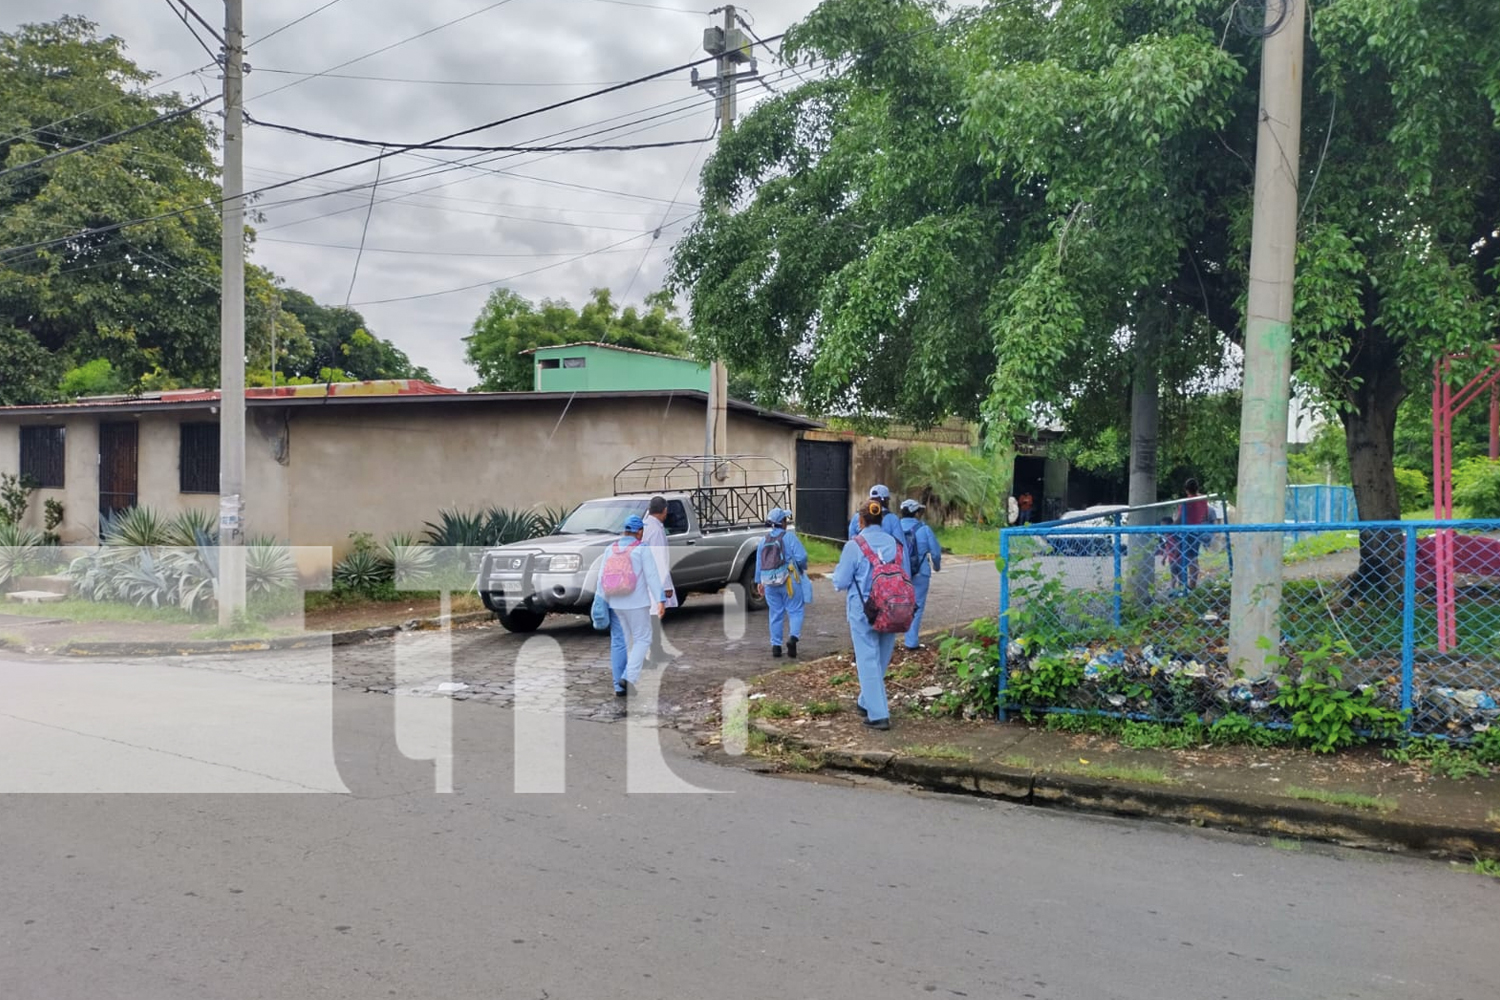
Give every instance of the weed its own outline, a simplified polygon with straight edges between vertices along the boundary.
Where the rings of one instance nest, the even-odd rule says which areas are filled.
[[[1169,778],[1163,770],[1158,768],[1111,765],[1068,765],[1059,769],[1066,773],[1139,783],[1164,785],[1177,783],[1173,779]]]
[[[1455,780],[1461,780],[1471,777],[1487,777],[1491,768],[1481,761],[1477,752],[1471,748],[1466,749],[1437,738],[1415,738],[1383,751],[1383,757],[1405,764],[1423,763],[1433,774]]]
[[[1292,786],[1287,789],[1287,795],[1294,799],[1318,802],[1329,805],[1386,812],[1394,811],[1397,807],[1395,803],[1382,797],[1353,792],[1323,790]]]
[[[1273,837],[1270,841],[1270,846],[1274,849],[1291,852],[1297,852],[1302,850],[1302,842],[1291,839]]]
[[[900,753],[910,756],[934,759],[968,761],[973,760],[973,753],[962,748],[948,745],[911,745],[901,749]]]
[[[1231,712],[1219,718],[1209,727],[1206,735],[1208,742],[1217,745],[1243,745],[1262,748],[1287,744],[1293,740],[1289,732],[1267,728],[1259,725],[1246,716]]]
[[[905,663],[892,675],[895,680],[911,680],[921,676],[924,671],[924,664],[918,661],[914,661],[909,663]]]
[[[1175,726],[1144,722],[1126,721],[1121,729],[1120,740],[1126,747],[1138,749],[1154,748],[1183,749],[1203,744],[1204,739],[1204,728],[1196,722]]]
[[[752,710],[755,714],[778,719],[790,718],[794,713],[793,705],[777,700],[767,699],[756,703],[756,707]]]
[[[835,701],[811,701],[805,707],[805,712],[810,716],[817,717],[837,714],[842,710],[839,703]]]
[[[1473,867],[1473,871],[1477,874],[1494,878],[1500,878],[1500,860],[1475,858]]]
[[[793,750],[785,759],[785,763],[791,770],[801,773],[808,773],[820,770],[823,765],[822,757],[815,755],[810,756]]]
[[[1485,765],[1500,766],[1500,728],[1492,728],[1474,737],[1471,744],[1471,750],[1476,760]]]
[[[1008,755],[1000,759],[1004,766],[1024,769],[1033,769],[1035,765],[1031,759],[1022,755]]]
[[[1290,712],[1294,736],[1308,743],[1315,752],[1326,753],[1365,742],[1364,731],[1379,737],[1395,735],[1404,720],[1406,714],[1377,705],[1378,685],[1367,685],[1353,692],[1342,687],[1343,676],[1339,663],[1356,655],[1348,641],[1325,636],[1318,648],[1302,654],[1302,668],[1296,680],[1283,687],[1275,701],[1276,705]]]
[[[841,673],[832,676],[828,682],[831,687],[840,687],[854,682],[854,677],[847,673]]]

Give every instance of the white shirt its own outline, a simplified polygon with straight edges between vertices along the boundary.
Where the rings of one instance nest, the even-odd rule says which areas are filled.
[[[643,542],[653,556],[655,560],[663,591],[673,591],[672,595],[666,598],[664,603],[666,607],[678,607],[678,602],[670,571],[670,552],[663,524],[654,516],[648,514],[644,518]]]

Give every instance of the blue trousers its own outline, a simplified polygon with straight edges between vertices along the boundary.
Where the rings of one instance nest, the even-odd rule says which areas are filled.
[[[913,579],[916,603],[912,623],[905,637],[904,645],[909,649],[915,649],[919,644],[919,633],[931,580],[931,572],[922,572]]]
[[[623,690],[624,682],[637,683],[644,663],[649,653],[652,639],[651,614],[649,608],[625,609],[610,609],[611,668],[616,692]]]
[[[858,703],[867,712],[870,720],[889,719],[889,709],[885,685],[885,676],[894,652],[896,635],[876,633],[862,615],[857,619],[850,617],[849,622],[860,688]]]
[[[800,589],[796,587],[794,595],[788,595],[785,583],[765,585],[765,594],[769,615],[770,642],[774,646],[783,645],[783,628],[787,625],[787,637],[800,638],[805,613],[804,602]]]

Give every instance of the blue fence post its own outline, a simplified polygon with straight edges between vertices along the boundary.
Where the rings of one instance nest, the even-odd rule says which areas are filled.
[[[999,665],[997,684],[997,710],[998,720],[1004,722],[1006,717],[1005,696],[1008,679],[1008,655],[1010,628],[1009,616],[1010,606],[1010,584],[1009,573],[1010,551],[1010,537],[1008,529],[1001,529],[999,536],[1000,575],[999,620]]]
[[[1226,532],[1226,554],[1229,574],[1232,579],[1234,570],[1232,533],[1228,531],[1229,526],[1228,515],[1228,506],[1227,499],[1221,499],[1221,516]]]
[[[1117,629],[1122,623],[1122,536],[1117,529],[1112,536],[1114,582],[1113,583],[1113,624]],[[1113,525],[1116,529],[1121,528],[1121,516],[1117,513],[1112,516]]]
[[[1405,532],[1405,557],[1403,573],[1401,708],[1407,714],[1404,725],[1409,733],[1413,723],[1411,713],[1414,678],[1417,532],[1415,528],[1408,528]]]

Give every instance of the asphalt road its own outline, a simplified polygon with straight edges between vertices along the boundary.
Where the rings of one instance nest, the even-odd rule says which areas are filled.
[[[1282,851],[1238,838],[956,798],[770,777],[687,757],[670,731],[659,736],[674,778],[720,794],[625,794],[646,769],[628,763],[657,729],[571,720],[535,701],[533,710],[369,694],[172,666],[0,661],[0,788],[79,789],[73,794],[6,794],[0,806],[0,996],[54,1000],[303,1000],[308,997],[555,1000],[620,998],[917,997],[1197,1000],[1368,998],[1483,1000],[1495,996],[1497,885],[1439,864],[1335,850]],[[566,779],[559,794],[516,794],[517,780],[551,788]],[[562,735],[565,757],[531,752]],[[431,790],[451,772],[453,793]],[[516,726],[526,766],[516,768]]]

